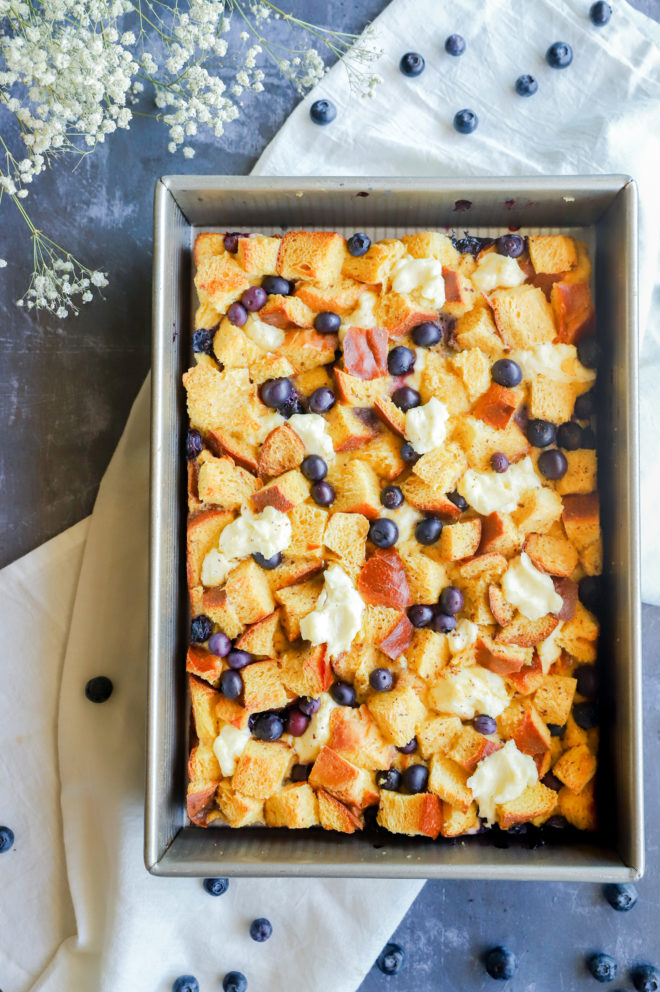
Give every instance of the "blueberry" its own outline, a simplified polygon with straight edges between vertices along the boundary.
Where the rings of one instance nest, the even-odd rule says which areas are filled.
[[[267,295],[278,295],[285,296],[290,295],[291,287],[289,281],[280,276],[269,275],[263,278],[261,285]]]
[[[229,307],[227,311],[227,316],[230,322],[234,325],[240,327],[244,326],[247,320],[248,312],[241,302],[235,301]]]
[[[271,937],[273,928],[271,922],[266,918],[258,918],[253,921],[250,926],[250,937],[256,942],[264,942]]]
[[[341,680],[336,680],[331,686],[329,691],[332,698],[338,705],[345,706],[354,706],[356,699],[356,693],[354,687],[350,684]]]
[[[519,235],[510,233],[502,236],[495,240],[495,249],[498,255],[514,258],[518,258],[523,253],[525,245],[524,238]]]
[[[329,411],[335,405],[336,399],[335,395],[331,389],[327,387],[319,387],[311,393],[308,400],[309,412],[316,414],[323,414]]]
[[[4,853],[10,850],[14,843],[15,836],[13,831],[8,826],[0,826],[0,853]]]
[[[454,504],[461,512],[465,512],[468,508],[469,505],[463,496],[456,490],[451,493],[447,494],[448,500]]]
[[[414,343],[420,347],[430,347],[438,343],[442,337],[442,332],[437,323],[426,321],[415,326],[412,330],[411,335]]]
[[[600,576],[585,576],[579,580],[578,587],[578,596],[580,601],[585,607],[593,612],[597,612],[599,607],[601,592],[601,580]]]
[[[285,727],[285,731],[295,737],[299,737],[304,734],[308,727],[310,718],[301,712],[300,709],[293,707],[287,714]]]
[[[441,593],[438,602],[442,612],[449,615],[453,615],[457,613],[463,608],[464,602],[464,598],[463,594],[459,588],[455,586],[446,586]]]
[[[617,972],[617,964],[614,958],[607,954],[603,953],[597,953],[590,956],[586,963],[591,974],[598,982],[603,983],[611,982],[615,979]]]
[[[187,433],[186,444],[186,456],[189,461],[193,460],[202,452],[203,444],[201,434],[196,430],[192,428],[189,428]]]
[[[347,241],[347,251],[354,257],[359,257],[365,254],[369,249],[371,245],[371,239],[362,231],[351,236]]]
[[[427,627],[433,618],[434,614],[434,608],[428,605],[418,604],[409,607],[407,615],[414,627],[419,628]]]
[[[251,654],[245,651],[236,649],[231,649],[227,655],[227,663],[230,668],[236,671],[241,670],[252,662],[253,658]]]
[[[340,328],[341,322],[341,318],[337,313],[330,311],[324,311],[317,314],[314,320],[314,327],[317,332],[321,334],[336,334]]]
[[[402,777],[403,786],[411,793],[418,793],[426,791],[429,774],[428,769],[425,765],[419,764],[415,764],[407,767],[404,771]]]
[[[182,975],[175,980],[172,986],[172,992],[199,992],[199,984],[197,979],[191,975]]]
[[[522,97],[528,97],[534,95],[538,90],[538,84],[535,78],[529,74],[523,74],[516,79],[515,84],[515,90],[518,95]]]
[[[382,505],[391,510],[396,509],[402,505],[404,501],[404,497],[401,488],[394,485],[383,487],[380,494],[380,501]]]
[[[311,487],[310,492],[312,498],[317,505],[324,507],[330,506],[334,502],[335,496],[335,491],[332,485],[326,481],[315,482]]]
[[[403,461],[409,464],[414,464],[421,456],[417,454],[412,445],[406,441],[401,445],[400,454]]]
[[[574,415],[580,420],[586,420],[590,418],[595,411],[595,395],[593,389],[577,397],[574,406]]]
[[[581,443],[581,447],[585,449],[595,450],[596,446],[596,438],[595,433],[591,427],[587,426],[582,430]]]
[[[408,374],[413,370],[415,363],[415,355],[412,350],[404,346],[396,346],[388,354],[387,362],[388,372],[393,376],[402,376]]]
[[[223,895],[227,890],[229,886],[229,878],[205,878],[203,881],[203,889],[210,895],[217,897]]]
[[[436,612],[430,624],[431,629],[440,633],[449,633],[456,628],[456,620],[455,616],[440,612]]]
[[[222,984],[223,992],[246,992],[248,987],[247,980],[243,974],[237,971],[231,971],[224,976]],[[326,102],[324,101],[316,101],[319,102]]]
[[[219,682],[219,688],[221,693],[229,700],[234,700],[238,698],[243,691],[243,683],[242,678],[239,672],[230,668],[222,672]]]
[[[522,371],[520,367],[517,363],[510,359],[498,359],[491,367],[491,377],[494,383],[507,388],[513,388],[520,384],[522,380]]]
[[[410,409],[417,407],[421,405],[421,397],[419,392],[411,387],[407,386],[402,386],[394,391],[392,395],[392,400],[396,406],[404,412]]]
[[[528,422],[526,433],[527,438],[531,445],[535,447],[542,448],[546,447],[554,443],[556,438],[556,429],[555,425],[547,421],[539,419],[533,419]]]
[[[238,240],[242,237],[249,237],[249,234],[240,232],[226,232],[223,239],[224,249],[230,253],[235,254],[238,248]]]
[[[577,692],[582,695],[588,698],[592,698],[596,696],[598,683],[596,669],[594,665],[590,664],[580,665],[574,672],[573,676],[577,681]]]
[[[603,887],[603,893],[610,906],[617,911],[622,912],[626,912],[633,908],[637,902],[638,896],[637,890],[635,886],[631,884],[608,884]]]
[[[278,567],[282,561],[282,553],[280,552],[275,553],[272,557],[267,558],[260,553],[256,552],[252,554],[253,560],[262,568],[265,570],[272,570]]]
[[[574,421],[568,421],[561,424],[557,429],[557,442],[558,446],[566,450],[573,451],[581,447],[582,435],[582,428]]]
[[[397,943],[388,943],[383,950],[377,959],[376,964],[380,971],[384,974],[389,976],[397,974],[401,969],[405,960],[404,950]]]
[[[565,455],[559,449],[545,449],[538,458],[538,467],[542,475],[546,478],[552,480],[557,480],[563,478],[567,471],[568,467],[568,463]]]
[[[192,338],[192,346],[194,352],[209,355],[213,355],[213,332],[206,329],[199,329],[194,332]]]
[[[496,452],[491,455],[490,464],[494,472],[500,474],[506,472],[509,466],[509,461],[506,455],[500,452]]]
[[[634,988],[639,992],[658,992],[660,989],[660,972],[653,965],[644,964],[639,965],[632,969],[631,976]]]
[[[598,716],[597,709],[594,703],[586,701],[574,704],[573,709],[573,716],[576,723],[583,729],[587,730],[592,729],[598,725]]]
[[[85,687],[85,695],[87,699],[95,703],[103,703],[109,698],[113,691],[113,684],[111,680],[105,676],[98,676],[89,680]]]
[[[320,709],[321,702],[319,698],[303,697],[298,700],[297,705],[303,714],[311,717],[313,715]]]
[[[567,67],[572,63],[573,57],[573,52],[571,47],[568,43],[562,42],[556,42],[549,47],[546,53],[546,61],[551,68],[558,69],[563,69]]]
[[[297,763],[292,766],[290,773],[290,777],[293,782],[303,782],[307,780],[311,771],[312,765],[310,764],[305,764]]]
[[[211,653],[218,657],[226,657],[231,650],[231,642],[225,633],[220,632],[212,634],[208,641],[208,648]]]
[[[547,772],[545,776],[543,776],[542,780],[542,784],[558,793],[563,786],[563,783],[551,772]]]
[[[440,537],[443,527],[442,521],[435,517],[426,517],[415,525],[414,531],[416,539],[419,543],[427,546],[436,542]]]
[[[478,118],[476,113],[469,109],[462,109],[455,114],[453,122],[455,130],[462,134],[469,134],[475,131],[478,125]]]
[[[295,414],[303,414],[306,412],[305,407],[297,393],[292,389],[290,396],[276,408],[278,413],[286,419]]]
[[[493,243],[493,238],[482,238],[469,235],[465,231],[465,237],[461,239],[454,238],[453,241],[456,248],[461,254],[470,254],[474,256],[478,255],[483,249]]]
[[[378,787],[387,791],[398,791],[401,785],[401,772],[394,768],[378,771],[376,774],[376,783]]]
[[[327,474],[328,469],[326,463],[322,457],[317,455],[308,455],[303,460],[301,464],[301,472],[310,482],[319,482],[324,479]]]
[[[310,110],[310,117],[313,122],[318,125],[326,125],[332,122],[336,117],[337,113],[337,109],[335,105],[332,101],[325,99],[321,99],[312,103]]]
[[[391,671],[383,667],[372,670],[369,676],[369,681],[371,688],[375,691],[381,692],[390,691],[393,685],[393,676]]]
[[[417,738],[413,737],[407,744],[397,747],[396,749],[399,753],[407,755],[410,754],[415,753],[417,749]]]
[[[213,631],[213,624],[209,617],[203,614],[195,616],[191,621],[191,629],[190,638],[193,643],[201,643],[208,640]]]
[[[605,0],[598,0],[590,6],[589,16],[592,23],[598,27],[602,27],[608,23],[612,14],[612,9],[609,3],[605,2]]]
[[[273,742],[279,739],[282,735],[284,731],[284,725],[282,720],[277,714],[271,713],[261,713],[255,720],[252,729],[253,736],[258,739],[267,742]]]
[[[474,729],[478,732],[484,735],[489,736],[497,732],[497,727],[496,721],[492,717],[485,715],[480,715],[474,718],[473,723]]]
[[[562,736],[565,730],[565,725],[560,725],[552,723],[548,723],[547,725],[552,737]]]
[[[545,821],[545,826],[553,829],[566,829],[568,825],[568,822],[564,816],[559,814],[555,814]]]
[[[277,409],[288,400],[290,399],[294,391],[291,383],[288,378],[267,379],[261,387],[260,394],[262,402],[271,409]]]
[[[577,344],[577,351],[579,360],[583,366],[590,369],[594,369],[597,367],[600,355],[600,349],[594,334],[582,337]]]
[[[267,292],[260,286],[252,286],[243,292],[241,298],[241,302],[247,311],[255,312],[261,309],[267,301]]]
[[[497,946],[487,951],[484,960],[486,970],[490,977],[497,980],[508,980],[512,978],[517,970],[517,960],[513,952],[502,946]]]
[[[415,77],[421,74],[425,67],[425,59],[418,53],[410,52],[403,55],[399,63],[400,71],[405,75],[409,77]]]
[[[458,34],[453,34],[446,38],[444,47],[447,54],[457,57],[463,54],[466,49],[466,43],[463,37]]]
[[[375,520],[370,524],[368,534],[368,539],[379,548],[384,549],[392,547],[398,539],[399,535],[398,527],[394,521],[388,518],[380,518]]]

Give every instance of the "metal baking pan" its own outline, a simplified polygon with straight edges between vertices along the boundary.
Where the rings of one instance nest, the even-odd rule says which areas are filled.
[[[443,179],[320,179],[182,176],[159,179],[155,191],[149,652],[145,864],[156,875],[350,876],[540,880],[624,881],[641,877],[644,864],[638,504],[637,341],[637,197],[635,183],[627,176]],[[483,836],[453,843],[366,833],[347,836],[315,830],[200,828],[188,825],[185,808],[189,713],[184,667],[188,620],[184,565],[186,515],[183,449],[185,406],[181,378],[190,358],[191,250],[195,235],[202,229],[275,230],[303,227],[347,230],[509,228],[578,230],[592,245],[598,328],[604,354],[598,381],[599,472],[605,552],[606,604],[599,656],[605,718],[599,760],[599,832],[533,848],[513,841],[505,848],[483,843]]]

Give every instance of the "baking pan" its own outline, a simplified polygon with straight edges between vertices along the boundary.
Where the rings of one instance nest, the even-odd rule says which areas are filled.
[[[163,177],[156,185],[153,298],[152,442],[149,651],[145,864],[156,875],[356,876],[538,880],[627,881],[641,877],[644,862],[638,532],[637,315],[637,199],[635,183],[627,176],[488,178],[462,180],[214,177]],[[598,380],[599,483],[605,550],[606,602],[600,648],[604,719],[599,764],[599,830],[595,835],[573,834],[535,848],[512,840],[502,849],[480,837],[452,842],[365,833],[348,836],[316,830],[200,828],[188,825],[185,808],[189,713],[184,667],[188,620],[185,574],[184,394],[180,375],[189,366],[192,295],[191,250],[196,233],[204,229],[273,231],[301,227],[347,230],[479,229],[510,226],[528,231],[576,231],[591,245],[599,336],[604,353]]]

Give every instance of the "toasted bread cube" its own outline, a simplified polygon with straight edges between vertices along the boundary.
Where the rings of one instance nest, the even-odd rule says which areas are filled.
[[[321,335],[313,329],[286,331],[284,341],[278,348],[278,354],[288,359],[291,364],[299,374],[324,366],[333,361],[338,344],[338,339],[336,335]]]
[[[568,788],[575,793],[579,793],[594,776],[596,769],[596,758],[585,744],[573,746],[565,751],[553,767],[553,774]]]
[[[242,672],[244,691],[244,708],[250,712],[261,712],[272,709],[278,709],[286,706],[290,699],[282,678],[282,672],[276,660],[271,659],[253,663],[245,667]]]
[[[588,281],[573,284],[568,277],[565,281],[555,282],[551,290],[550,299],[558,330],[558,340],[565,343],[575,343],[586,334],[593,331],[595,322],[595,309]]]
[[[212,742],[218,734],[218,723],[215,707],[220,694],[206,682],[198,679],[193,675],[188,675],[188,682],[196,734],[200,742]]]
[[[286,773],[293,755],[291,748],[281,742],[265,742],[250,738],[237,762],[231,784],[233,789],[253,798],[266,799],[278,790]]]
[[[477,349],[483,353],[494,358],[501,355],[503,351],[503,343],[497,332],[489,306],[476,306],[458,318],[453,337],[456,347],[460,350],[470,350]]]
[[[354,257],[347,254],[343,263],[342,274],[362,283],[375,284],[382,284],[386,282],[392,267],[399,257],[404,254],[405,249],[401,241],[393,240],[386,240],[373,243],[365,254],[359,257]]]
[[[402,746],[410,741],[415,734],[417,725],[423,720],[427,709],[409,685],[401,686],[401,676],[399,682],[390,692],[370,695],[367,700],[367,705],[384,738],[397,746]]]
[[[287,652],[281,656],[280,661],[282,680],[289,692],[296,696],[309,696],[315,698],[329,689],[333,681],[333,673],[326,645],[311,646],[306,645]]]
[[[281,240],[277,237],[254,234],[247,237],[239,237],[236,259],[245,272],[253,276],[274,275],[277,270],[277,259]]]
[[[311,231],[290,231],[283,236],[280,243],[277,261],[278,274],[288,279],[300,279],[317,283],[322,286],[331,285],[339,279],[345,254],[345,239],[335,232]]]
[[[296,290],[294,295],[300,299],[316,313],[329,311],[342,314],[352,310],[357,306],[360,297],[365,289],[364,284],[348,277],[340,277],[337,282],[326,286],[319,285],[312,283],[303,283]]]
[[[298,469],[294,469],[282,474],[254,493],[250,498],[252,509],[256,512],[260,512],[267,506],[272,506],[282,512],[286,512],[304,501],[309,495],[309,483]]]
[[[210,738],[192,748],[188,762],[188,774],[189,780],[199,785],[217,783],[223,777]]]
[[[406,653],[407,662],[410,669],[415,672],[422,678],[430,682],[434,681],[447,664],[450,658],[449,643],[446,636],[425,628],[414,630],[410,647]]]
[[[470,725],[464,725],[446,753],[449,758],[469,773],[473,772],[479,762],[490,754],[500,749],[502,745],[499,741],[491,739],[476,731]]]
[[[242,633],[245,625],[239,618],[238,613],[225,588],[213,587],[203,592],[200,603],[201,612],[205,614],[232,640]]]
[[[434,793],[420,793],[412,795],[405,795],[388,791],[382,791],[377,819],[378,824],[391,832],[412,836],[421,835],[436,838],[440,831],[442,819],[440,800]]]
[[[364,643],[368,645],[375,645],[391,659],[398,657],[402,652],[407,650],[413,635],[412,627],[404,614],[399,609],[369,604],[365,611],[360,639]],[[378,665],[372,664],[367,672],[372,668]],[[369,691],[365,685],[365,691]]]
[[[198,645],[189,646],[186,658],[186,671],[200,678],[214,686],[217,685],[224,666],[221,658],[213,654],[206,649]]]
[[[476,644],[476,660],[483,667],[499,675],[508,676],[513,673],[519,672],[527,665],[531,664],[533,652],[531,647],[523,647],[511,644],[501,643],[495,640],[488,634],[482,633],[479,637]]]
[[[500,587],[494,584],[488,585],[488,600],[491,611],[497,623],[502,626],[505,626],[512,621],[515,615],[515,608],[506,600]],[[482,548],[484,546],[482,541]]]
[[[378,477],[371,466],[358,458],[354,458],[346,464],[336,480],[337,495],[333,507],[333,512],[347,514],[351,513],[362,515],[366,518],[372,520],[380,516],[382,508],[380,501],[380,486]]]
[[[394,753],[392,746],[383,741],[382,737],[366,706],[362,705],[358,708],[339,707],[331,712],[329,722],[329,732],[327,746],[354,764],[372,771],[390,768]]]
[[[570,636],[579,637],[591,642],[595,642],[598,638],[600,630],[600,625],[596,618],[579,600],[575,605],[575,610],[573,618],[564,624],[561,634]]]
[[[425,231],[403,236],[400,239],[408,254],[414,258],[433,258],[447,266],[457,266],[460,260],[460,254],[448,236],[436,231]]]
[[[400,556],[403,561],[411,597],[413,603],[430,604],[436,603],[443,588],[449,584],[446,570],[444,566],[427,555],[416,541],[410,540],[397,545]]]
[[[491,383],[490,374],[490,362],[488,358],[478,346],[461,350],[449,362],[461,377],[467,391],[469,401],[472,403],[488,390]]]
[[[291,524],[291,539],[288,550],[289,554],[293,556],[306,555],[322,549],[324,542],[324,536],[328,515],[328,511],[319,507],[306,504],[298,504],[287,513]]]
[[[576,568],[578,561],[578,553],[570,542],[564,538],[532,533],[526,538],[524,546],[525,551],[536,568],[551,575],[562,577],[569,577]]]
[[[229,253],[225,252],[221,254],[210,254],[200,260],[194,279],[195,285],[202,300],[202,294],[219,312],[225,312],[231,303],[240,297],[243,291],[250,287],[249,280],[245,272]]]
[[[319,824],[318,804],[315,792],[307,782],[288,784],[265,800],[264,811],[266,824],[270,827],[285,827],[291,829],[302,829],[311,827]]]
[[[405,414],[400,408],[396,406],[388,395],[376,397],[374,404],[374,410],[387,426],[401,438],[405,437]]]
[[[271,614],[275,607],[269,584],[263,569],[259,567],[253,559],[249,558],[242,561],[229,573],[225,585],[225,589],[233,605],[240,620],[244,625],[254,623]]]
[[[461,514],[458,508],[448,499],[446,494],[431,486],[412,473],[403,483],[401,487],[407,502],[414,508],[422,512],[433,513],[443,517],[455,518]]]
[[[246,408],[250,409],[255,404],[256,390],[250,380],[247,368],[230,369],[220,372],[207,364],[197,364],[181,377],[187,393],[187,407],[190,423],[204,434],[227,424],[233,424],[238,417],[244,418]]]
[[[193,252],[193,259],[195,266],[199,266],[204,260],[214,255],[222,255],[227,254],[224,245],[224,234],[220,233],[204,232],[196,235]]]
[[[540,782],[526,787],[522,794],[515,799],[496,806],[496,819],[501,829],[507,830],[518,824],[525,823],[540,817],[546,817],[552,813],[557,803],[557,793]]]
[[[303,328],[309,328],[313,326],[314,316],[313,311],[299,298],[292,296],[284,296],[276,294],[272,294],[259,312],[259,319],[265,323],[280,328],[286,328],[292,326]]]
[[[202,511],[189,517],[187,527],[187,578],[189,587],[201,586],[201,571],[204,559],[210,550],[216,546],[221,533],[224,528],[233,518],[231,512],[213,509]]]
[[[473,801],[472,791],[467,785],[467,780],[471,773],[450,757],[437,753],[432,756],[430,764],[429,790],[437,795],[444,801],[464,812],[468,810]]]
[[[391,481],[397,478],[407,467],[400,454],[401,441],[389,432],[384,432],[377,436],[363,447],[360,452],[360,459],[368,464],[376,471],[380,478]]]
[[[322,557],[319,552],[313,552],[306,555],[294,556],[285,555],[280,565],[274,569],[267,571],[266,577],[272,593],[285,588],[306,581],[321,572],[324,566]]]
[[[546,724],[540,716],[534,705],[529,700],[525,699],[521,715],[514,728],[513,738],[518,748],[521,752],[535,756],[551,749],[551,736]]]
[[[597,492],[567,495],[562,496],[563,507],[562,518],[567,537],[577,548],[581,562],[587,574],[599,574],[602,560],[600,522],[599,518],[599,501]],[[593,567],[588,569],[585,560],[585,554],[590,554],[589,562]]]
[[[529,235],[528,240],[528,248],[532,264],[536,273],[545,274],[554,274],[563,273],[575,267],[577,263],[577,255],[576,246],[573,238],[561,235]]]
[[[523,647],[531,647],[537,645],[549,637],[557,626],[559,621],[557,616],[550,614],[533,621],[519,614],[497,633],[496,640],[501,643]]]
[[[358,830],[363,829],[364,823],[362,815],[357,815],[337,799],[321,788],[317,794],[319,818],[321,826],[327,830],[333,830],[344,833],[351,834]]]
[[[478,578],[486,579],[490,581],[494,581],[500,577],[506,569],[508,565],[507,559],[500,553],[490,552],[485,554],[481,554],[462,563],[459,567],[459,573],[462,579],[466,581]]]
[[[490,294],[489,299],[498,331],[505,345],[511,349],[524,349],[539,343],[552,342],[556,336],[556,332],[552,310],[541,289],[527,284],[523,284],[507,289],[499,289]]]
[[[492,382],[487,390],[480,398],[472,411],[472,416],[497,430],[505,430],[511,421],[523,397],[522,391],[515,389],[509,389]]]
[[[594,792],[594,784],[592,779],[581,792],[576,793],[565,787],[560,790],[557,797],[559,813],[564,816],[569,823],[578,829],[593,831],[597,829],[597,813]]]
[[[479,297],[469,277],[459,267],[454,268],[444,265],[442,270],[445,286],[446,298],[442,308],[443,312],[455,317],[459,317],[473,308]]]
[[[228,699],[221,694],[216,705],[216,715],[221,724],[228,723],[239,729],[244,729],[248,726],[250,713],[240,703]]]
[[[577,393],[575,383],[558,381],[542,375],[537,375],[529,383],[529,414],[531,418],[546,420],[552,423],[559,424],[570,420],[572,415]]]
[[[263,823],[264,804],[263,800],[250,797],[234,790],[228,782],[221,782],[217,791],[217,804],[224,818],[231,828],[240,828],[255,823]]]
[[[421,322],[437,319],[437,309],[430,305],[416,302],[407,294],[392,292],[386,292],[379,300],[375,308],[375,315],[378,323],[386,329],[390,337],[399,338]]]
[[[221,322],[213,338],[213,351],[217,360],[226,370],[232,368],[243,368],[250,365],[264,355],[257,344],[251,340],[243,330],[232,323],[226,316]]]
[[[314,609],[317,600],[323,588],[324,581],[322,576],[316,576],[310,580],[278,590],[275,594],[275,598],[282,606],[282,624],[289,640],[294,642],[300,635],[300,620]]]
[[[367,771],[353,764],[326,746],[323,746],[312,768],[309,778],[309,784],[315,788],[324,790],[348,805],[362,809],[378,801],[378,793],[373,784],[372,777]]]
[[[521,549],[523,540],[510,514],[494,512],[482,518],[481,537],[479,550],[482,554],[490,551],[499,552],[509,558]]]
[[[357,407],[372,407],[377,399],[385,395],[387,387],[387,379],[383,376],[367,380],[348,373],[336,367],[334,373],[340,400]]]
[[[328,549],[338,555],[341,562],[345,564],[350,574],[354,574],[364,564],[366,551],[366,541],[369,528],[369,522],[366,516],[357,512],[333,512],[331,516],[325,531],[324,542]]]
[[[200,498],[203,502],[212,504],[226,510],[237,509],[259,489],[260,483],[250,472],[234,464],[233,460],[227,457],[217,458],[210,456],[200,465],[198,479],[198,490]]]
[[[588,732],[579,726],[575,721],[571,712],[566,720],[564,732],[562,736],[563,745],[565,750],[581,745],[588,746],[589,736]]]
[[[218,783],[203,783],[189,782],[186,800],[188,818],[197,826],[206,827],[212,816],[215,802]]]
[[[568,468],[565,476],[556,482],[556,490],[561,494],[585,494],[590,493],[596,489],[597,463],[596,451],[589,449],[579,449],[574,451],[566,451],[565,455],[568,463]]]
[[[336,452],[348,451],[363,447],[381,434],[382,428],[377,418],[370,409],[358,408],[342,403],[337,403],[326,417],[327,427]]]
[[[249,369],[252,382],[256,385],[260,385],[270,379],[285,378],[295,376],[297,370],[288,359],[283,356],[272,354],[262,354],[257,359],[250,363]]]
[[[441,810],[442,822],[440,832],[443,837],[447,838],[451,838],[471,833],[476,833],[480,822],[478,816],[476,803],[472,803],[467,811],[443,802],[441,805]]]
[[[530,451],[530,445],[515,420],[511,420],[506,428],[502,430],[495,429],[483,421],[469,415],[461,419],[454,425],[453,440],[459,443],[465,452],[470,467],[479,470],[491,470],[490,459],[495,452],[503,452],[511,463],[518,461]]]
[[[300,465],[305,456],[305,446],[300,438],[289,424],[285,423],[277,427],[266,437],[259,454],[258,467],[260,476],[278,476]]]
[[[200,305],[196,308],[194,318],[194,330],[202,329],[213,330],[218,326],[221,318],[220,314],[210,301],[204,295],[204,299],[200,301]]]
[[[541,487],[527,491],[522,495],[518,507],[511,515],[513,521],[521,535],[526,535],[531,532],[545,534],[562,515],[563,505],[561,498],[554,490],[547,487]]]
[[[475,555],[480,545],[482,523],[480,518],[474,518],[445,526],[437,543],[437,549],[442,559],[448,561],[460,561]]]
[[[534,704],[539,714],[546,723],[564,727],[570,713],[577,684],[576,679],[566,676],[548,674],[543,676],[542,681],[534,696]]]
[[[444,494],[453,491],[458,480],[468,468],[467,460],[462,450],[458,444],[450,442],[423,455],[413,466],[413,473],[433,488]]]
[[[309,369],[295,376],[294,384],[298,393],[305,397],[309,397],[317,388],[332,388],[334,383],[333,377],[326,367],[321,366]]]
[[[219,458],[228,457],[241,468],[247,470],[251,475],[256,475],[258,470],[256,445],[244,437],[237,437],[223,428],[207,432],[205,440],[211,455]],[[198,459],[199,467],[210,458],[209,453],[203,450]]]
[[[249,653],[257,657],[264,657],[269,658],[273,657],[275,649],[275,641],[279,626],[279,610],[274,610],[273,612],[246,628],[236,642],[235,648]]]
[[[422,373],[419,391],[425,404],[433,396],[445,403],[452,416],[466,412],[469,408],[470,404],[468,393],[461,376],[455,373],[448,360],[439,353],[435,352],[428,352]]]
[[[461,731],[462,725],[460,717],[451,715],[428,716],[418,727],[416,734],[419,752],[424,759],[428,759],[437,754],[447,754],[453,743]],[[431,784],[430,791],[438,791]]]

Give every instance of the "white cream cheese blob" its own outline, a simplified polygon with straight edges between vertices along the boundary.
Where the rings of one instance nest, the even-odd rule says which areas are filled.
[[[348,650],[354,638],[360,629],[365,606],[364,601],[355,588],[350,578],[338,564],[332,564],[324,573],[324,588],[313,611],[300,620],[300,629],[302,637],[314,645],[327,644],[330,656],[334,658]]]
[[[269,505],[259,514],[255,515],[246,507],[240,515],[223,529],[216,548],[210,550],[204,558],[201,574],[202,584],[207,587],[221,584],[238,560],[255,553],[261,554],[266,558],[270,558],[279,552],[285,551],[291,541],[292,530],[289,516]]]
[[[527,456],[521,461],[509,466],[506,472],[498,473],[491,471],[480,472],[473,469],[467,470],[457,484],[458,491],[479,514],[488,515],[493,512],[508,513],[516,509],[523,494],[532,489],[541,487],[542,483],[534,468],[531,458]]]
[[[251,736],[250,729],[239,729],[230,724],[225,724],[213,744],[213,750],[220,766],[223,777],[228,777],[234,774],[236,764]]]
[[[470,277],[473,284],[479,292],[487,293],[499,287],[510,288],[522,284],[526,277],[516,260],[507,256],[502,256],[495,252],[490,252],[483,256]]]
[[[446,437],[449,411],[446,405],[435,397],[431,398],[426,404],[408,410],[405,415],[405,437],[410,442],[416,453],[424,454],[442,445]]]
[[[526,617],[534,622],[549,613],[559,613],[563,604],[563,599],[556,591],[551,577],[536,568],[524,550],[518,558],[512,560],[502,578],[502,588],[506,599]]]
[[[495,806],[517,799],[527,787],[536,783],[538,779],[537,768],[532,757],[519,751],[514,742],[509,739],[503,748],[487,756],[479,762],[473,775],[466,782],[479,806],[479,813],[486,821],[487,825],[492,825],[495,820]]]
[[[442,265],[436,258],[415,258],[407,256],[397,260],[392,270],[392,288],[395,293],[418,293],[420,297],[427,301],[434,307],[439,309],[445,302],[445,285],[442,273]]]

